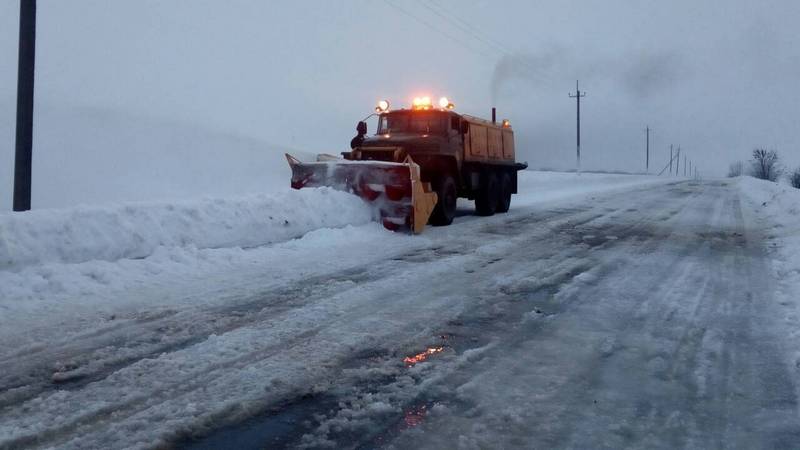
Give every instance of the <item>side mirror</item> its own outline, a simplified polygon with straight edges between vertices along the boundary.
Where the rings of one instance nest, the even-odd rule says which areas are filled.
[[[461,133],[463,134],[467,134],[469,131],[469,122],[463,121],[462,120],[461,127]]]
[[[359,121],[361,122],[358,122],[356,130],[359,135],[366,135],[367,133],[367,123],[363,121]]]

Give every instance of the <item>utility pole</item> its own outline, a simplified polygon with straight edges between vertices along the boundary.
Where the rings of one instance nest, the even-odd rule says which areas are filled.
[[[576,79],[576,95],[569,94],[569,98],[576,98],[577,112],[577,172],[580,173],[581,166],[580,159],[580,98],[585,96],[587,94],[581,92],[579,89],[579,83]]]
[[[681,148],[682,147],[678,146],[676,158],[675,174],[676,176],[679,175],[680,163],[680,158]]]
[[[18,64],[16,129],[13,211],[26,211],[31,209],[32,148],[33,113],[34,99],[35,30],[36,24],[36,0],[20,0],[20,14]]]
[[[649,131],[650,133],[649,124],[646,128],[646,173],[649,173]]]
[[[672,175],[673,169],[673,158],[674,160],[673,151],[673,146],[674,145],[670,144],[670,155],[669,170],[669,174]]]

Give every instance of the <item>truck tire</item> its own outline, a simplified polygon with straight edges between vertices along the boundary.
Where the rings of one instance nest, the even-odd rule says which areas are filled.
[[[429,221],[431,225],[438,226],[446,226],[451,224],[455,216],[457,200],[457,190],[455,181],[452,176],[447,175],[437,184],[436,189],[438,198],[437,203],[432,213]]]
[[[509,211],[510,205],[512,192],[512,187],[511,178],[508,173],[503,173],[500,178],[500,193],[497,204],[496,211],[498,213],[505,213]]]
[[[495,213],[500,193],[500,188],[497,176],[493,171],[485,173],[484,180],[475,200],[476,214],[483,216],[490,216]]]

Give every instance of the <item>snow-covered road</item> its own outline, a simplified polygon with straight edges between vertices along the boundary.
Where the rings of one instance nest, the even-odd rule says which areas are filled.
[[[796,305],[782,300],[752,202],[744,201],[735,181],[642,182],[606,192],[529,203],[524,196],[509,214],[484,219],[463,214],[452,227],[428,229],[422,237],[392,234],[373,224],[310,232],[301,239],[252,249],[218,273],[175,280],[171,289],[161,284],[127,293],[114,291],[121,308],[104,307],[94,316],[85,315],[100,303],[93,302],[49,327],[29,318],[37,327],[0,348],[0,448],[107,448],[169,446],[196,448],[330,447],[345,448],[598,448],[641,447],[652,448],[789,448],[800,442],[795,345],[781,318],[796,314]],[[29,311],[28,317],[67,309],[64,305]]]

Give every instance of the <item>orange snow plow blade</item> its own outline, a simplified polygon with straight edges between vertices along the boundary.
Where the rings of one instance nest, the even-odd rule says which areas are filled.
[[[372,161],[352,161],[321,154],[316,162],[302,162],[290,155],[285,154],[292,171],[291,187],[295,189],[325,186],[355,194],[374,205],[380,212],[381,221],[387,229],[394,230],[406,228],[415,233],[422,232],[437,202],[437,194],[431,191],[430,184],[421,182],[419,166],[408,157],[403,163]]]

